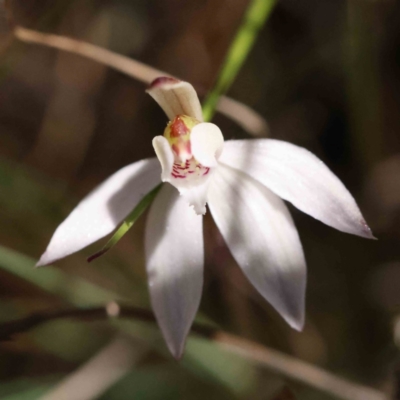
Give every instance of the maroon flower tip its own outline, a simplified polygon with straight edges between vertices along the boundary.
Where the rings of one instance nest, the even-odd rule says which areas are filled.
[[[149,88],[152,89],[156,87],[158,87],[168,84],[180,83],[180,80],[170,77],[159,77],[154,80],[151,83]]]
[[[92,255],[87,258],[87,262],[89,263],[95,260],[103,255],[107,252],[108,252],[109,248],[105,248],[96,253]]]

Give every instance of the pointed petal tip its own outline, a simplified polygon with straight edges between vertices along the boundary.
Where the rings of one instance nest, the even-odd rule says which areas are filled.
[[[295,207],[326,224],[340,231],[370,239],[374,239],[372,232],[364,220],[354,198],[339,179],[325,164],[309,151],[286,142],[270,139],[260,139],[249,141],[227,141],[224,145],[224,150],[219,161],[237,169],[241,169],[267,187],[284,200],[291,202]]]
[[[361,220],[362,232],[361,236],[365,238],[374,240],[378,240],[373,234],[371,229],[368,225],[365,220]]]
[[[296,307],[296,309],[291,309],[287,310],[284,314],[278,311],[283,318],[290,327],[295,330],[299,332],[302,332],[305,324],[305,307],[304,305],[300,307]]]
[[[302,332],[304,328],[305,322],[304,316],[299,319],[300,320],[295,320],[293,319],[290,321],[287,320],[287,321],[291,328],[299,332]]]
[[[35,265],[34,267],[35,269],[41,267],[50,265],[52,262],[47,255],[47,253],[44,253],[39,260]]]
[[[199,307],[201,297],[203,281],[204,251],[202,221],[190,208],[185,198],[179,195],[176,189],[170,185],[164,185],[154,200],[149,211],[146,225],[145,240],[146,267],[149,280],[149,289],[152,308],[168,348],[173,357],[178,360],[182,357],[187,336]]]
[[[172,346],[168,346],[170,352],[176,361],[180,362],[184,354],[185,345],[183,344],[184,345],[174,348]]]
[[[184,335],[180,335],[175,337],[171,336],[167,336],[163,334],[167,346],[169,351],[176,361],[180,361],[182,358],[184,354],[186,345],[187,337],[188,334]]]
[[[378,240],[373,234],[371,229],[368,225],[365,220],[361,218],[357,220],[353,220],[352,224],[346,229],[337,229],[345,233],[348,233],[365,239]]]

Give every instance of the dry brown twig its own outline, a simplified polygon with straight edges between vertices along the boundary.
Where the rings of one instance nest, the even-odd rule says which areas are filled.
[[[192,326],[192,332],[217,344],[222,348],[228,351],[239,355],[251,362],[283,376],[344,400],[385,400],[386,396],[377,390],[353,383],[324,370],[295,358],[246,339],[233,335],[212,327],[196,323]],[[104,307],[100,307],[85,309],[73,309],[38,313],[22,319],[0,324],[0,340],[8,340],[14,335],[26,331],[46,322],[64,318],[72,318],[82,320],[95,320],[107,318],[129,318],[154,323],[156,321],[152,312],[148,310],[130,306],[123,306],[113,302]]]
[[[96,399],[108,389],[125,376],[140,359],[150,348],[141,343],[137,345],[132,343],[132,339],[123,335],[117,335],[108,345],[103,348],[94,356],[86,362],[75,371],[67,376],[46,394],[39,399],[42,400],[87,400]]]
[[[42,45],[69,52],[74,53],[93,60],[119,71],[146,84],[150,83],[156,78],[160,76],[170,76],[172,75],[130,58],[92,44],[82,41],[58,35],[41,33],[36,31],[17,26],[14,30],[15,37],[24,42]],[[264,137],[268,135],[268,125],[265,119],[249,107],[237,101],[222,95],[216,108],[220,113],[231,119],[235,122],[250,134],[257,137]]]

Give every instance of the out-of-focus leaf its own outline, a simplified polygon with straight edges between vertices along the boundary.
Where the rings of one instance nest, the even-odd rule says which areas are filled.
[[[92,305],[99,302],[103,303],[115,299],[115,294],[106,291],[76,277],[72,277],[64,272],[48,267],[33,269],[34,261],[30,258],[0,246],[0,267],[16,275],[50,293],[58,296],[62,299],[78,306]],[[217,348],[214,344],[197,338],[191,338],[188,343],[187,354],[182,362],[183,367],[203,379],[212,381],[224,387],[228,387],[233,393],[244,393],[251,387],[254,377],[254,369],[246,362]],[[147,324],[115,320],[113,325],[135,336],[152,343],[161,353],[168,354],[164,344],[161,339],[161,335],[155,327]]]
[[[39,399],[48,391],[51,386],[52,385],[47,385],[49,386],[38,386],[31,389],[25,390],[27,391],[18,392],[8,396],[4,397],[2,397],[2,400],[32,400]]]
[[[198,337],[191,336],[187,343],[185,356],[182,361],[183,365],[195,374],[223,385],[228,388],[234,393],[238,395],[243,395],[248,392],[254,387],[256,380],[256,369],[240,357],[223,350],[214,343]]]
[[[103,304],[109,301],[120,299],[117,294],[107,291],[84,280],[75,276],[72,276],[51,267],[34,268],[35,262],[34,260],[13,250],[0,246],[0,268],[1,268],[37,286],[43,290],[60,298],[72,304],[80,306],[92,305],[100,303]]]
[[[33,400],[38,399],[45,393],[49,390],[49,389],[59,377],[51,377],[46,383],[33,380],[25,379],[17,380],[4,383],[3,381],[0,386],[0,398],[3,400]]]
[[[76,363],[83,362],[91,356],[102,346],[109,340],[113,333],[111,329],[107,330],[104,325],[102,326],[95,322],[86,322],[70,320],[65,319],[53,321],[39,326],[32,333],[35,341],[43,350],[56,356],[63,360]]]
[[[137,400],[155,400],[159,399],[168,400],[178,400],[183,399],[200,400],[204,399],[213,400],[233,400],[238,398],[234,394],[222,386],[216,384],[210,380],[201,379],[197,376],[184,373],[175,360],[169,363],[164,363],[157,365],[147,366],[134,370],[123,379],[119,383],[103,394],[100,400],[118,400],[126,398],[129,392],[129,398]]]

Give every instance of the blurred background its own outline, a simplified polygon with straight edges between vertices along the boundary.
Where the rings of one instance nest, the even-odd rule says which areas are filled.
[[[345,378],[394,396],[400,335],[400,3],[396,0],[279,0],[228,95],[256,110],[268,123],[268,136],[303,146],[315,153],[336,173],[354,195],[378,241],[368,241],[336,231],[290,207],[303,244],[308,265],[307,320],[303,333],[294,332],[248,283],[231,256],[209,215],[205,219],[206,260],[204,290],[198,320],[215,324],[223,330],[286,353]],[[82,197],[113,172],[126,164],[154,155],[150,140],[163,131],[166,121],[162,111],[146,93],[144,84],[94,61],[43,46],[23,43],[12,37],[12,28],[15,24],[41,31],[80,39],[123,54],[193,83],[202,98],[213,86],[226,53],[248,5],[248,0],[12,0],[1,2],[0,27],[0,322],[15,320],[36,312],[102,305],[113,299],[149,309],[143,250],[144,216],[110,253],[89,265],[85,258],[103,246],[105,240],[50,267],[32,270],[57,226]],[[337,398],[304,384],[270,371],[195,335],[190,337],[184,359],[178,363],[167,352],[156,325],[133,320],[116,323],[101,319],[93,321],[62,319],[49,322],[0,343],[0,399],[63,399],[57,388],[72,399],[296,399],[320,400]],[[230,119],[217,113],[213,121],[221,127],[226,139],[250,137],[248,133]],[[95,393],[83,396],[88,385]]]

